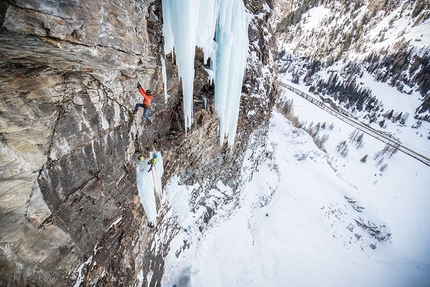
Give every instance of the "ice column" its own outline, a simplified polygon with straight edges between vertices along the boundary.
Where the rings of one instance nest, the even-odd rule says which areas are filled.
[[[174,0],[163,0],[163,33],[165,40],[165,44],[164,51],[166,55],[171,52],[175,53],[179,76],[182,81],[184,109],[185,127],[187,129],[191,127],[192,123],[193,99],[194,65],[196,38],[199,15],[198,14],[200,1],[190,0],[184,0],[180,1]]]
[[[160,198],[162,193],[161,178],[164,171],[163,166],[163,162],[162,158],[161,153],[157,152],[157,162],[155,166],[151,172],[148,172],[149,168],[148,163],[149,159],[144,159],[141,163],[139,160],[137,155],[136,158],[136,183],[140,198],[140,200],[143,206],[149,222],[151,222],[156,226],[156,202],[155,200],[154,189]]]
[[[160,59],[162,66],[162,73],[163,83],[165,99],[165,103],[167,103],[168,98],[167,89],[167,80],[166,69],[165,60],[163,56],[161,54]]]
[[[248,15],[245,10],[242,0],[238,0],[230,1],[221,1],[219,17],[216,32],[217,52],[215,70],[215,108],[219,116],[220,122],[220,143],[223,144],[225,137],[228,137],[229,146],[233,144],[237,126],[243,77],[245,69],[249,43],[247,30],[248,26]]]
[[[186,130],[192,126],[194,68],[195,46],[201,47],[206,61],[211,58],[211,65],[210,78],[215,80],[215,106],[220,119],[220,141],[222,145],[227,135],[229,144],[233,144],[236,131],[243,76],[248,52],[248,17],[242,0],[163,0],[163,33],[165,40],[164,54],[175,53],[179,76],[182,81],[185,124]]]
[[[156,165],[153,169],[152,174],[153,172],[154,183],[154,187],[156,192],[158,196],[160,201],[161,201],[162,191],[162,176],[164,172],[163,158],[160,152],[156,152],[158,157],[157,156],[157,161]]]

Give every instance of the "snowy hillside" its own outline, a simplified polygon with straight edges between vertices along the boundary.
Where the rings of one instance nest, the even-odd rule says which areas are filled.
[[[390,158],[373,158],[385,147],[382,143],[364,134],[362,147],[358,148],[347,139],[354,129],[333,117],[322,112],[296,95],[289,94],[294,100],[294,112],[304,120],[312,121],[316,118],[327,123],[327,133],[329,137],[325,144],[326,154],[317,148],[308,134],[296,128],[278,111],[274,111],[267,134],[263,131],[257,131],[251,141],[242,170],[241,200],[238,206],[226,204],[220,209],[214,204],[214,214],[208,224],[214,227],[202,235],[195,220],[203,210],[191,211],[188,207],[189,195],[193,187],[180,185],[173,179],[166,188],[165,204],[171,207],[170,213],[178,219],[182,228],[172,242],[163,279],[162,286],[269,286],[428,286],[430,282],[430,226],[428,222],[430,198],[427,187],[430,170],[427,166],[401,153],[396,154]],[[227,202],[233,190],[219,182],[218,189],[211,192],[215,203],[222,197]],[[345,139],[350,150],[346,157],[341,156],[336,146]],[[365,163],[360,160],[365,154],[370,155]],[[386,163],[386,168],[381,168]]]
[[[276,23],[279,58],[280,80],[289,84],[299,85],[304,92],[308,92],[322,100],[328,99],[348,112],[351,116],[412,148],[429,156],[430,148],[430,48],[430,7],[426,1],[394,1],[385,6],[378,2],[356,1],[353,6],[346,1],[330,1],[322,4],[318,1],[305,1],[301,4],[291,0],[291,9],[283,12],[286,16]]]
[[[418,1],[393,1],[389,4],[373,1],[328,1],[324,4],[319,1],[285,1],[294,3],[292,9],[285,11],[274,10],[276,14],[283,13],[284,17],[275,24],[278,34],[278,42],[280,50],[293,51],[297,57],[313,57],[321,60],[330,58],[348,60],[365,57],[370,52],[388,49],[392,51],[414,47],[416,49],[428,48],[430,44],[430,32],[429,5],[427,1]],[[277,6],[286,5],[280,2]]]

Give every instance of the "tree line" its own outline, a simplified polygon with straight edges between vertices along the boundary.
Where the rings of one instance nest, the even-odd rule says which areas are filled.
[[[374,52],[370,54],[364,59],[364,63],[367,67],[367,71],[375,77],[379,82],[385,82],[403,92],[409,94],[415,89],[420,92],[424,102],[416,109],[416,114],[415,118],[423,120],[430,121],[428,113],[430,112],[430,50],[425,50],[417,53],[412,49],[408,50],[398,51],[394,53],[388,53],[387,51],[381,55],[380,53]]]

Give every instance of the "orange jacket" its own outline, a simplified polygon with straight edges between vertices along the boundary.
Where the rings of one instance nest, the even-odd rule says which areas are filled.
[[[139,87],[139,91],[143,97],[144,98],[143,105],[148,108],[150,107],[150,104],[153,97],[152,95],[146,93],[146,91],[141,87]]]

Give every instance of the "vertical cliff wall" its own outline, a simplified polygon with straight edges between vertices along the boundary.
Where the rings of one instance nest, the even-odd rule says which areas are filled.
[[[160,7],[152,1],[117,1],[113,2],[95,1],[9,1],[2,4],[0,44],[1,61],[0,66],[1,154],[0,229],[0,285],[71,286],[77,280],[78,268],[94,254],[92,270],[99,273],[98,282],[106,281],[113,285],[134,280],[135,272],[134,256],[132,243],[136,232],[146,232],[144,214],[139,207],[134,180],[133,155],[139,148],[134,141],[146,128],[140,119],[133,119],[129,111],[140,98],[136,91],[136,77],[145,86],[157,90],[160,73],[157,54],[161,37],[155,30],[159,20],[156,15]],[[156,100],[156,105],[164,101]]]
[[[170,56],[166,59],[169,97],[165,102],[160,60],[163,43],[161,28],[161,1],[142,0],[138,1],[23,1],[17,0],[0,3],[0,247],[0,286],[70,286],[81,282],[86,286],[132,286],[141,271],[155,271],[153,286],[162,275],[163,255],[150,248],[154,230],[147,227],[146,217],[140,204],[135,184],[134,154],[147,153],[153,149],[161,150],[165,163],[165,183],[172,175],[179,175],[184,182],[203,182],[208,179],[223,179],[233,186],[250,133],[268,119],[275,94],[269,69],[271,56],[268,46],[268,31],[264,28],[269,12],[262,3],[245,3],[250,12],[255,14],[250,27],[250,56],[244,83],[237,137],[238,141],[233,149],[219,146],[218,121],[213,108],[213,87],[208,84],[201,53],[197,50],[194,107],[195,123],[188,135],[184,134],[180,84],[174,60]],[[150,126],[142,120],[141,113],[135,117],[130,111],[141,98],[135,87],[137,78],[145,88],[153,89],[155,96],[150,111],[154,123]],[[203,104],[202,93],[208,100],[208,108]],[[162,246],[169,248],[167,239]],[[174,234],[174,227],[168,233]]]

